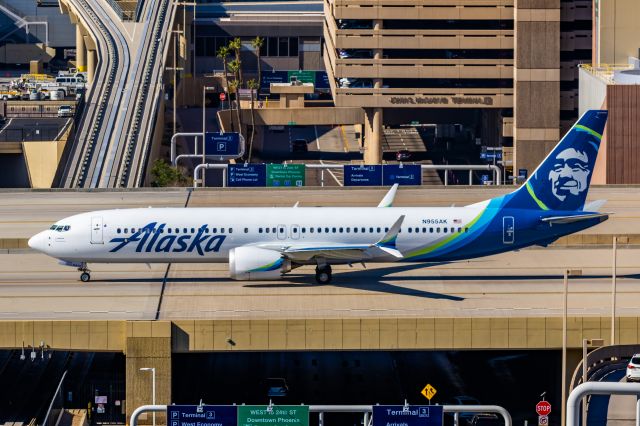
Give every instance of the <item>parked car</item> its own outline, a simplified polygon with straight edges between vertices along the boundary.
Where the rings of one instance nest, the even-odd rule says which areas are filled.
[[[412,154],[410,151],[406,150],[398,150],[400,151],[396,152],[396,160],[399,161],[407,161],[411,159],[412,158]]]
[[[67,105],[62,105],[58,108],[57,115],[60,118],[68,117],[72,117],[73,115],[73,111],[71,106]]]
[[[338,49],[338,55],[340,59],[346,59],[350,58],[355,59],[370,59],[373,57],[372,50],[368,49]]]
[[[307,152],[308,150],[308,141],[305,139],[294,139],[296,140],[292,141],[291,147],[291,151],[294,152]]]
[[[636,381],[640,381],[640,354],[634,354],[631,358],[627,367],[626,372],[626,382]]]

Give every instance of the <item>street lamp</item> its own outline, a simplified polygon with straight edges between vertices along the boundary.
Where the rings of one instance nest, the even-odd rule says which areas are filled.
[[[152,404],[156,406],[156,372],[155,368],[145,367],[144,368],[140,368],[140,371],[151,371],[152,375]],[[154,410],[153,415],[153,426],[156,426],[156,415]]]
[[[212,86],[203,86],[202,97],[202,133],[203,137],[202,158],[202,164],[206,164],[205,145],[205,141],[206,123],[205,114],[206,110],[205,106],[206,98],[206,90],[215,90],[216,88]],[[203,169],[202,176],[202,187],[205,187],[205,172]]]
[[[587,379],[587,351],[588,347],[600,347],[604,345],[604,339],[582,339],[582,383],[586,383]],[[587,408],[586,404],[587,400],[585,395],[582,400],[582,424],[585,426],[587,425]]]

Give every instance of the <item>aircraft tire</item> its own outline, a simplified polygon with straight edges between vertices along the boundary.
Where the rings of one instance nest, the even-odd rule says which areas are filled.
[[[80,276],[80,280],[83,282],[89,282],[90,280],[90,274],[87,272],[83,272]]]
[[[316,268],[316,274],[315,279],[318,284],[327,284],[331,282],[332,278],[332,274],[331,267],[328,265],[323,268]]]

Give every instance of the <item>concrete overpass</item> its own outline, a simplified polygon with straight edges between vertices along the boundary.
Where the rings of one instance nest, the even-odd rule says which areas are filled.
[[[248,190],[164,191],[4,191],[0,217],[0,348],[19,349],[23,342],[43,341],[54,350],[113,351],[127,354],[127,413],[145,401],[148,378],[137,373],[139,367],[156,367],[158,374],[158,403],[171,402],[171,358],[175,353],[232,351],[335,350],[401,350],[560,349],[562,342],[563,269],[581,270],[582,276],[571,278],[568,303],[569,372],[580,360],[582,338],[602,338],[609,344],[611,250],[607,245],[614,234],[626,239],[618,251],[617,343],[637,344],[640,338],[637,308],[640,304],[638,248],[635,242],[640,232],[640,187],[595,187],[590,198],[608,198],[606,210],[614,213],[610,220],[562,244],[544,249],[534,249],[434,267],[390,264],[370,265],[368,269],[336,268],[333,285],[323,286],[310,285],[312,269],[302,268],[285,280],[265,282],[230,282],[225,264],[173,265],[95,265],[91,284],[80,284],[76,270],[58,265],[55,260],[19,247],[24,239],[62,217],[91,209],[134,206],[293,205],[375,205],[385,192],[383,188],[361,189]],[[401,188],[396,205],[458,205],[470,203],[505,192],[510,188]]]

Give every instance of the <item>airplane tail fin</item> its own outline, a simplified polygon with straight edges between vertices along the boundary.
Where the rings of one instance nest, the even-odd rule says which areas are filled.
[[[606,110],[590,110],[585,112],[531,175],[524,185],[508,196],[508,203],[511,207],[550,210],[578,211],[583,209],[585,202],[608,113]]]

